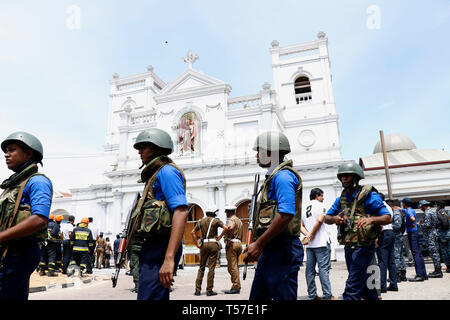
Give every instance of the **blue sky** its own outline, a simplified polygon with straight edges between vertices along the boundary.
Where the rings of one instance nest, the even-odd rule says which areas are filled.
[[[232,85],[231,97],[257,93],[265,81],[273,83],[269,48],[272,40],[278,40],[281,46],[315,39],[321,29],[328,36],[333,86],[338,114],[343,158],[357,160],[362,156],[370,154],[379,138],[379,129],[386,134],[397,132],[409,136],[419,148],[443,148],[450,152],[449,110],[450,106],[450,45],[448,33],[450,29],[450,1],[415,2],[407,1],[302,1],[298,0],[262,1],[214,1],[210,0],[170,1],[17,1],[0,4],[0,137],[6,137],[11,131],[24,130],[37,134],[45,144],[47,155],[100,153],[105,142],[108,106],[109,82],[114,71],[123,76],[143,72],[150,63],[157,74],[168,83],[187,68],[182,59],[190,48],[200,56],[195,68]],[[71,15],[67,11],[73,4],[80,9],[80,29],[69,29],[66,24]],[[374,15],[366,10],[372,6],[379,9],[379,29],[369,28],[367,23]]]

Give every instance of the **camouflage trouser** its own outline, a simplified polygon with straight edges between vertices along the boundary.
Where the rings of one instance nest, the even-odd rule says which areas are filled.
[[[401,234],[395,234],[394,239],[394,259],[396,267],[398,271],[402,271],[406,270],[406,266],[403,254],[404,236]]]
[[[130,269],[131,273],[132,271],[133,277],[133,282],[138,284],[139,280],[139,257],[141,249],[141,245],[132,245],[131,248],[130,263],[129,261]]]
[[[427,247],[429,255],[432,258],[435,269],[440,269],[441,265],[440,257],[439,253],[439,249],[438,236],[436,232],[432,232],[428,234],[426,238],[427,242]]]
[[[443,260],[446,265],[446,266],[450,266],[450,230],[449,230],[445,232],[440,232],[439,236],[440,246],[441,251]]]

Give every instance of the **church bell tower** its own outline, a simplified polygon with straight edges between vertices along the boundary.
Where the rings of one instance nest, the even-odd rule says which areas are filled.
[[[328,50],[328,40],[324,32],[319,32],[315,41],[307,42],[284,46],[280,46],[279,41],[273,40],[271,50],[274,85],[277,95],[279,110],[278,115],[282,123],[285,132],[291,142],[292,156],[299,163],[312,163],[336,161],[342,159],[339,140],[338,117],[336,113],[332,84],[332,80]]]

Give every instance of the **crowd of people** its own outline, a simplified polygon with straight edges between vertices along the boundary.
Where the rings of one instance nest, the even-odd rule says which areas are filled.
[[[418,204],[418,208],[423,211],[423,219],[419,221],[411,199],[406,197],[400,201],[402,207],[398,206],[399,202],[389,199],[386,202],[384,194],[379,194],[383,204],[391,217],[391,222],[381,226],[381,230],[374,242],[375,251],[371,254],[372,258],[367,258],[365,266],[378,266],[378,271],[372,281],[377,293],[377,298],[381,300],[381,294],[390,291],[399,291],[398,283],[403,281],[420,282],[433,278],[442,278],[443,274],[441,266],[443,262],[446,266],[446,273],[450,273],[450,243],[449,216],[446,210],[444,202],[437,201],[435,211],[430,208],[431,202],[422,199]],[[329,277],[330,267],[330,241],[329,234],[324,227],[323,223],[327,214],[332,215],[333,207],[327,212],[323,204],[323,191],[318,188],[313,188],[310,194],[311,202],[306,205],[302,222],[302,232],[305,236],[303,243],[306,248],[307,258],[305,275],[309,299],[314,300],[327,299],[335,299],[332,295]],[[374,290],[371,297],[361,281],[358,288],[358,278],[365,280],[367,286],[367,277],[360,273],[354,283],[350,276],[346,286],[346,295],[350,292],[365,293],[358,298],[369,299],[374,297]],[[434,266],[434,271],[427,274],[425,267],[422,251],[426,251],[431,258]],[[352,246],[346,246],[346,261],[349,272],[357,274],[352,267],[353,259],[358,256],[352,256],[350,251]],[[415,276],[406,278],[406,264],[405,259],[415,267]],[[319,276],[323,294],[321,299],[317,294],[314,275]],[[420,235],[424,240],[424,247],[420,247],[419,240],[418,226],[422,229]],[[366,267],[366,275],[370,273]],[[357,245],[352,249],[356,250]],[[341,224],[341,228],[346,225]]]
[[[293,161],[285,158],[291,151],[289,141],[283,133],[276,131],[266,131],[257,136],[253,147],[259,167],[267,169],[262,187],[258,187],[259,173],[255,175],[255,193],[252,199],[248,245],[242,248],[242,222],[236,216],[236,207],[226,207],[227,223],[216,218],[217,209],[208,209],[205,217],[196,224],[192,236],[200,250],[200,262],[194,294],[199,296],[206,264],[209,268],[206,296],[213,296],[214,268],[217,262],[221,236],[225,239],[228,264],[232,285],[227,294],[240,293],[238,261],[241,253],[244,263],[257,263],[248,300],[296,300],[298,292],[298,273],[304,257],[304,246],[307,254],[306,279],[309,299],[319,299],[314,281],[315,273],[319,275],[324,299],[334,299],[329,279],[330,267],[330,241],[323,224],[337,225],[339,242],[344,248],[348,276],[342,296],[343,300],[378,300],[383,292],[399,290],[398,282],[405,281],[423,282],[430,278],[443,278],[442,261],[446,266],[446,273],[450,273],[450,240],[449,217],[444,202],[436,202],[436,210],[431,210],[431,203],[424,199],[418,204],[424,215],[421,224],[428,251],[433,261],[434,271],[427,274],[419,243],[418,220],[413,201],[409,198],[401,199],[401,207],[392,199],[384,201],[383,196],[372,186],[359,184],[364,177],[364,170],[354,162],[346,162],[339,166],[336,176],[342,185],[342,193],[327,210],[323,205],[324,191],[315,187],[310,194],[310,201],[302,208],[303,183],[300,174],[294,168]],[[81,273],[92,273],[92,267],[109,267],[112,249],[108,238],[104,239],[91,218],[85,217],[75,225],[74,216],[65,221],[61,215],[50,215],[53,189],[50,179],[38,171],[38,164],[42,165],[43,153],[42,145],[36,137],[26,132],[14,132],[1,143],[8,169],[15,172],[0,185],[4,190],[0,197],[0,300],[28,300],[30,275],[38,268],[40,276],[55,276],[59,271],[71,276],[77,266]],[[181,169],[168,156],[173,152],[173,142],[169,134],[162,129],[153,128],[140,132],[133,145],[142,160],[141,180],[145,185],[142,195],[133,211],[133,229],[127,236],[130,247],[128,258],[138,300],[168,300],[182,253],[182,241],[189,210],[186,194],[186,179]],[[415,268],[415,276],[407,279],[404,255],[406,249],[410,252]],[[117,235],[114,245],[116,254],[119,240]],[[224,230],[219,236],[218,227]],[[301,233],[305,236],[301,243]]]
[[[50,214],[47,227],[47,239],[41,249],[41,253],[40,262],[37,270],[40,276],[56,277],[60,273],[70,276],[75,272],[76,265],[82,274],[92,274],[93,267],[100,268],[110,268],[110,263],[112,251],[111,243],[109,238],[104,239],[103,232],[99,232],[98,228],[93,222],[93,217],[84,217],[75,226],[75,216],[69,216],[65,222],[63,215],[56,215]]]
[[[365,299],[374,298],[374,293],[380,300],[382,293],[399,290],[398,283],[404,281],[419,282],[434,278],[443,278],[441,263],[446,265],[446,273],[450,273],[449,241],[450,231],[448,226],[449,216],[445,208],[445,203],[440,201],[436,202],[436,209],[432,210],[428,201],[422,199],[417,206],[423,213],[423,219],[419,220],[410,198],[404,198],[400,202],[389,199],[385,202],[385,196],[374,189],[373,198],[378,197],[384,213],[390,216],[390,223],[381,226],[379,234],[374,240],[374,251],[367,257],[365,265],[379,267],[372,281],[375,289],[371,295],[359,296]],[[224,290],[225,294],[233,294],[240,293],[240,285],[238,259],[242,251],[242,221],[235,215],[236,207],[230,206],[225,208],[227,223],[223,223],[217,216],[218,208],[207,208],[205,217],[198,221],[191,233],[193,241],[200,250],[200,263],[195,286],[195,295],[201,295],[201,288],[206,266],[209,270],[207,275],[206,296],[212,296],[217,294],[213,289],[217,257],[220,250],[220,240],[225,233],[227,263],[232,285],[231,290]],[[334,207],[327,210],[324,204],[324,192],[319,188],[312,188],[309,197],[309,201],[305,201],[302,218],[301,232],[304,236],[302,243],[306,251],[306,261],[305,278],[309,300],[336,300],[332,293],[330,277],[331,263],[331,233],[326,228],[325,218],[328,213],[332,216]],[[367,283],[367,277],[361,272],[353,281],[351,277],[346,291],[361,294],[361,282]],[[426,252],[431,257],[435,270],[426,274],[422,251]],[[416,274],[409,278],[406,277],[406,260],[409,264],[414,265]],[[351,268],[354,258],[360,263],[361,259],[347,252],[347,265]],[[318,296],[315,279],[316,275],[320,281],[323,297]],[[421,228],[424,246],[419,245],[419,228]],[[218,227],[223,229],[222,234],[218,236]],[[349,271],[355,273],[355,267]],[[349,250],[356,250],[356,246]],[[365,273],[370,275],[366,268]]]

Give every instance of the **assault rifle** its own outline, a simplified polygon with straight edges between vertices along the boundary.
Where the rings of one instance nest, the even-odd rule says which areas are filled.
[[[256,206],[258,191],[259,180],[260,178],[259,173],[255,175],[255,181],[253,194],[251,200],[250,208],[249,213],[249,224],[248,228],[246,244],[247,248],[251,244],[253,236],[253,225],[254,215],[256,210]],[[246,259],[243,274],[243,280],[246,280],[248,262]]]
[[[118,277],[120,270],[120,268],[124,261],[131,237],[133,234],[136,227],[135,222],[137,218],[132,216],[139,202],[140,198],[140,194],[136,193],[134,200],[130,209],[128,213],[126,222],[125,227],[122,233],[120,242],[118,250],[118,254],[115,261],[115,265],[116,269],[112,276],[112,283],[114,289],[117,283]]]

